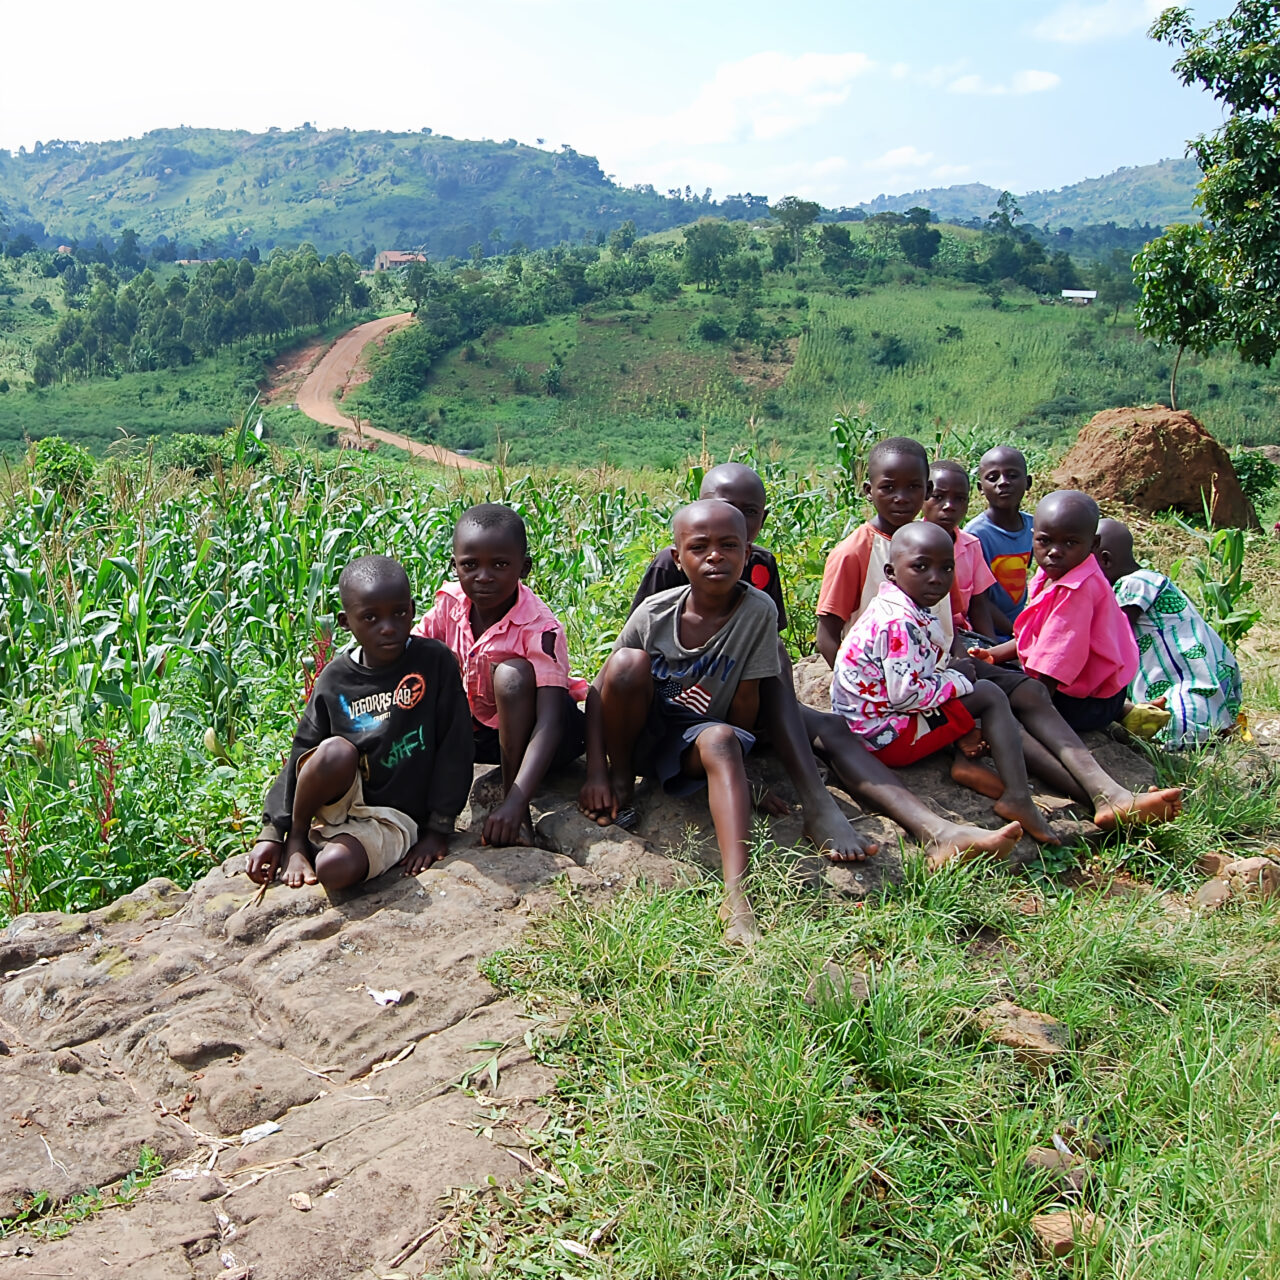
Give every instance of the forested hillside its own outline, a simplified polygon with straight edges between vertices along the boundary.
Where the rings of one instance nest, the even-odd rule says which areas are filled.
[[[370,266],[375,249],[426,246],[434,257],[500,252],[515,244],[532,248],[581,239],[631,218],[645,232],[679,225],[708,212],[731,218],[764,211],[763,199],[732,198],[713,204],[709,193],[619,187],[604,174],[596,160],[565,146],[556,152],[519,144],[457,140],[432,134],[316,129],[256,133],[182,128],[152,131],[141,138],[99,143],[52,141],[15,155],[0,150],[0,240],[25,235],[47,248],[61,241],[116,241],[126,227],[135,230],[144,245],[172,242],[174,258],[203,258],[310,242],[322,252],[348,251]]]

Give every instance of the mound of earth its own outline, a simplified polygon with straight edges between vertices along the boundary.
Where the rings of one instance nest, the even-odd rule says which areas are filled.
[[[1172,509],[1199,518],[1208,500],[1213,525],[1257,528],[1258,516],[1241,488],[1227,452],[1192,414],[1157,405],[1109,409],[1095,415],[1081,430],[1076,442],[1052,475],[1056,486],[1084,490],[1102,504],[1123,503],[1151,513]]]
[[[27,1233],[0,1238],[0,1280],[67,1274],[82,1280],[337,1279],[429,1267],[446,1249],[456,1189],[516,1182],[537,1164],[528,1147],[555,1079],[531,1053],[532,1037],[555,1033],[498,992],[481,971],[483,959],[516,943],[532,914],[556,909],[565,891],[591,907],[634,885],[671,886],[718,865],[706,802],[639,795],[640,825],[634,833],[598,828],[575,810],[581,772],[554,779],[536,816],[539,835],[553,850],[480,848],[475,834],[459,834],[449,858],[415,878],[392,872],[355,892],[274,886],[260,899],[237,856],[186,891],[156,879],[107,908],[78,917],[52,913],[20,916],[0,933],[0,1214],[42,1189],[58,1201],[124,1177],[146,1144],[160,1155],[167,1170],[127,1209],[108,1209],[81,1222],[58,1240]],[[784,875],[819,890],[861,897],[902,878],[900,831],[845,804],[860,830],[882,841],[882,851],[868,863],[837,868],[804,851],[798,815],[769,822],[777,849],[755,868],[760,877]],[[954,787],[940,762],[907,770],[909,785],[956,819],[996,826],[985,799]],[[1146,760],[1098,736],[1097,755],[1131,788],[1153,780]],[[479,775],[463,823],[472,831],[498,795],[498,779]],[[821,659],[799,664],[797,685],[817,706],[826,702]],[[774,760],[763,755],[750,764],[754,777],[795,798]],[[706,945],[718,946],[719,929],[709,902]]]

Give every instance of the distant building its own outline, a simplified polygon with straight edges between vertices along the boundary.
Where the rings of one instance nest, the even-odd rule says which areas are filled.
[[[62,255],[72,255],[74,251],[71,246],[65,245],[58,245],[55,253]]]
[[[1097,298],[1097,290],[1078,290],[1062,289],[1061,298],[1076,305],[1087,306]]]
[[[385,250],[377,253],[375,258],[374,269],[376,273],[408,265],[414,262],[426,262],[428,258],[424,254],[403,251]]]

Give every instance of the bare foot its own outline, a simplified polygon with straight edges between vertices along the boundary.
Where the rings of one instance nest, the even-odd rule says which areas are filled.
[[[759,812],[767,816],[778,817],[788,816],[791,812],[791,806],[770,788],[765,787],[758,793],[753,787],[752,795],[754,808]]]
[[[973,758],[969,758],[962,754],[956,754],[951,765],[950,775],[953,781],[990,799],[999,799],[1004,793],[1004,784],[994,771]]]
[[[304,851],[297,848],[289,852],[282,876],[284,883],[294,889],[307,885],[313,885],[318,882],[313,863]]]
[[[968,826],[954,826],[926,845],[927,865],[929,870],[936,870],[953,861],[966,861],[985,856],[1003,858],[1008,856],[1023,834],[1021,825],[1017,822],[1012,822],[995,831]]]
[[[829,804],[818,806],[819,812],[804,811],[803,833],[823,856],[834,862],[861,862],[878,852],[879,844],[875,842],[866,842],[858,834],[828,794]]]
[[[1060,845],[1062,839],[1033,802],[1022,805],[1000,798],[992,806],[994,812],[999,816],[1018,823],[1025,833],[1041,844]]]
[[[1098,806],[1095,811],[1094,823],[1103,830],[1113,830],[1122,825],[1154,825],[1173,820],[1180,814],[1182,807],[1182,788],[1158,790],[1152,786],[1147,792],[1138,794],[1126,793],[1128,800],[1119,800]]]
[[[749,901],[743,894],[726,897],[718,911],[718,918],[726,927],[722,938],[726,945],[750,947],[759,942],[763,936]]]
[[[983,737],[981,728],[976,726],[956,741],[955,745],[965,756],[972,759],[984,754],[988,749],[988,745]]]

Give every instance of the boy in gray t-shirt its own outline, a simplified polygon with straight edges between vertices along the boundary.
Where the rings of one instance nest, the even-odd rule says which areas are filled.
[[[754,914],[741,886],[747,863],[751,800],[743,756],[756,741],[752,733],[759,707],[759,679],[779,675],[776,607],[765,594],[741,581],[748,544],[743,514],[722,500],[698,500],[676,512],[672,525],[675,560],[690,582],[646,599],[629,618],[589,693],[587,708],[587,780],[580,794],[580,808],[605,825],[630,803],[637,771],[657,779],[669,795],[686,795],[707,783],[725,880],[725,901],[721,911],[726,941],[749,944],[759,937]]]

